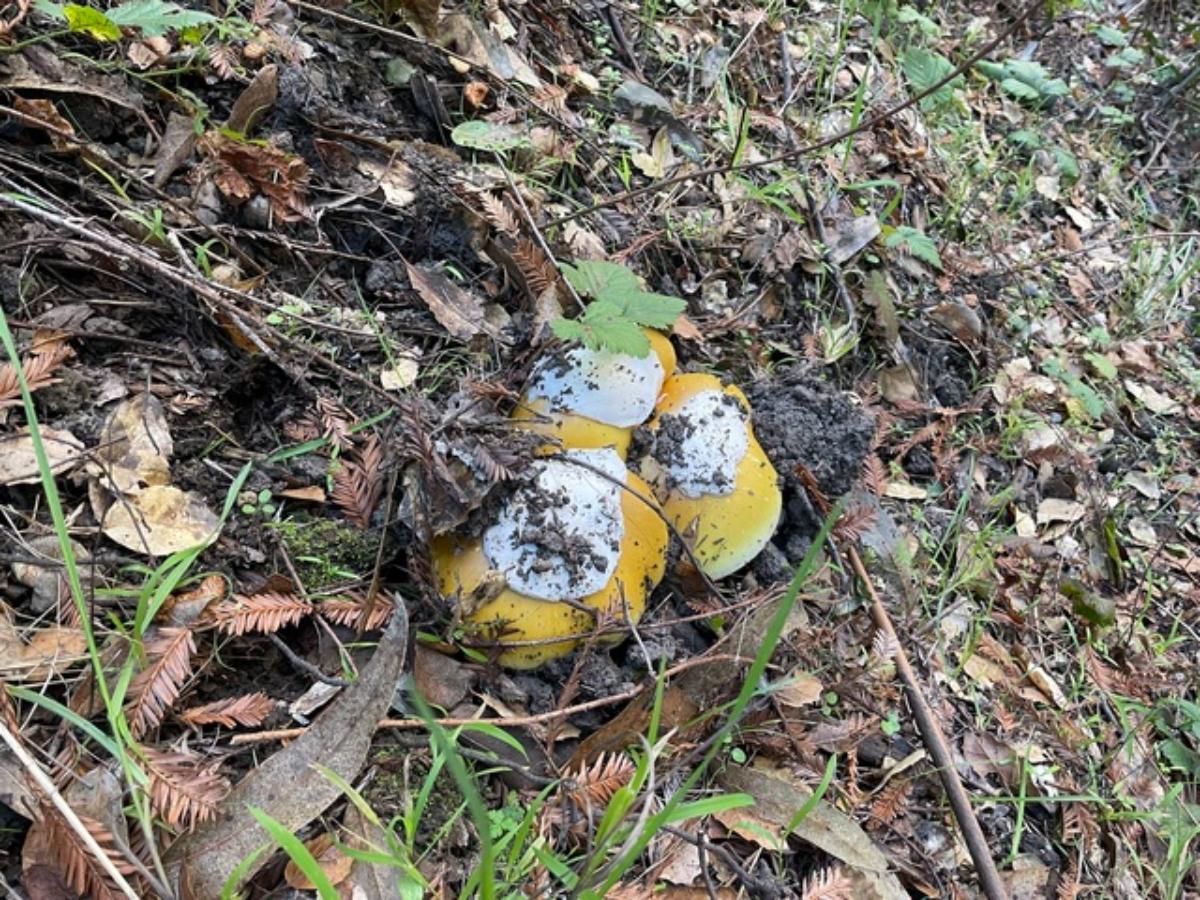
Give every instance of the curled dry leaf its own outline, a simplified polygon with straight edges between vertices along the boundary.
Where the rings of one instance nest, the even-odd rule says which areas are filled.
[[[187,725],[198,726],[209,724],[218,724],[230,729],[238,726],[249,727],[258,727],[274,710],[277,703],[264,693],[258,692],[220,700],[186,710],[178,716],[179,720]]]
[[[17,681],[41,681],[55,676],[76,663],[86,658],[87,642],[81,630],[76,628],[49,627],[28,629],[23,635],[10,619],[8,607],[0,604],[0,678]]]
[[[215,774],[216,764],[194,753],[164,753],[144,746],[142,750],[150,780],[149,788],[151,804],[164,821],[172,828],[188,828],[213,818],[218,805],[230,791],[231,786],[228,780]]]
[[[349,876],[354,861],[337,847],[332,834],[325,832],[304,843],[306,847],[332,885],[337,886]],[[289,862],[284,871],[284,881],[295,890],[308,891],[315,890],[316,886],[300,869],[293,860]]]
[[[132,681],[129,688],[130,701],[127,705],[126,712],[132,732],[138,737],[160,724],[181,691],[184,684],[191,675],[191,659],[196,651],[193,633],[187,628],[162,628],[144,645],[148,659],[146,667]]]
[[[239,636],[249,633],[272,633],[284,627],[298,623],[312,611],[313,605],[296,594],[269,592],[251,596],[235,595],[233,602],[223,602],[212,610],[211,617],[220,632],[234,636]]]

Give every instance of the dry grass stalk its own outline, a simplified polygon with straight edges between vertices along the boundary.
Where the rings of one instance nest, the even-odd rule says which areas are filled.
[[[258,692],[215,701],[201,706],[193,707],[179,714],[178,720],[193,727],[208,724],[217,724],[229,728],[240,726],[247,727],[255,727],[262,724],[275,708],[275,701],[263,693]]]
[[[133,679],[129,689],[131,700],[127,707],[127,715],[131,730],[138,736],[159,725],[179,695],[184,684],[192,673],[191,660],[197,649],[191,629],[163,627],[146,645],[146,652],[149,659],[146,668]]]

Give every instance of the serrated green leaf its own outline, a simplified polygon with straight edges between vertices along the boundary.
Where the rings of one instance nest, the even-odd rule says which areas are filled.
[[[1122,47],[1126,45],[1128,39],[1124,33],[1116,29],[1109,26],[1101,26],[1096,30],[1095,35],[1102,44],[1112,47]]]
[[[1036,149],[1042,146],[1042,137],[1035,132],[1023,129],[1015,131],[1008,135],[1007,140],[1012,143],[1027,149]]]
[[[611,351],[641,358],[646,356],[652,351],[649,340],[638,324],[624,317],[615,316],[610,318],[598,319],[588,325],[600,347]]]
[[[145,36],[151,37],[164,35],[168,31],[210,24],[218,20],[210,13],[187,9],[166,0],[132,0],[134,1],[110,8],[107,12],[108,18],[118,26],[140,29]]]
[[[1000,82],[1001,88],[1011,95],[1019,99],[1036,101],[1041,99],[1041,95],[1037,89],[1022,81],[1015,78],[1005,78]]]
[[[1080,172],[1077,160],[1073,153],[1066,149],[1061,147],[1053,147],[1052,154],[1059,172],[1068,179],[1074,180],[1078,180],[1080,176]]]
[[[103,12],[92,7],[75,4],[68,4],[62,8],[69,30],[74,33],[83,33],[101,41],[118,41],[122,35],[119,26]]]
[[[1089,362],[1096,373],[1101,377],[1107,380],[1116,380],[1118,373],[1117,368],[1107,357],[1097,353],[1089,352],[1084,354],[1085,359]]]
[[[627,267],[611,262],[599,260],[585,260],[572,265],[563,264],[562,268],[564,276],[574,289],[583,296],[594,299],[641,292],[641,285],[636,275]]]
[[[1047,80],[1047,73],[1043,66],[1035,61],[1016,59],[1010,59],[1004,63],[1008,77],[1014,78],[1036,89]]]
[[[577,320],[559,318],[551,321],[550,325],[552,332],[562,341],[586,343],[589,333],[588,328]]]
[[[954,71],[955,66],[945,57],[935,52],[919,47],[913,47],[905,52],[901,60],[902,71],[910,83],[915,93],[921,93],[927,90]],[[962,84],[961,78],[957,78],[926,98],[936,103],[945,102],[952,97],[953,88]]]
[[[471,149],[495,152],[500,152],[530,146],[529,138],[522,132],[513,126],[488,122],[480,120],[472,120],[456,126],[451,133],[451,139],[457,145]]]
[[[1123,69],[1131,68],[1142,64],[1145,60],[1145,54],[1141,51],[1132,47],[1126,47],[1119,52],[1108,57],[1105,62],[1105,66],[1110,68]]]
[[[647,327],[659,329],[667,329],[672,327],[686,308],[686,302],[678,298],[659,294],[641,292],[630,296],[624,310],[624,315],[638,324]]]
[[[928,263],[941,271],[942,265],[936,245],[933,240],[923,233],[910,226],[900,226],[885,237],[885,246],[892,248],[899,247],[914,257]]]

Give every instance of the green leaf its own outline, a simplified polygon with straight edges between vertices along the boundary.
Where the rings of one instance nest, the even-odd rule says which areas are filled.
[[[1145,54],[1141,51],[1132,47],[1126,47],[1117,53],[1110,56],[1105,62],[1105,67],[1120,69],[1127,69],[1140,65],[1145,62]]]
[[[583,260],[574,265],[562,264],[563,275],[571,286],[581,295],[594,299],[609,296],[640,292],[642,288],[638,277],[627,267],[607,261]]]
[[[1100,42],[1105,45],[1111,47],[1124,47],[1128,40],[1126,35],[1122,32],[1109,26],[1101,26],[1096,30],[1095,35]]]
[[[100,41],[118,41],[122,35],[119,26],[103,12],[92,7],[73,4],[69,4],[62,8],[69,29],[75,33],[84,33]]]
[[[901,66],[904,74],[917,94],[927,90],[954,71],[955,67],[947,58],[935,52],[919,47],[912,47],[907,50],[901,59]],[[942,87],[927,99],[935,103],[943,103],[951,99],[953,89],[963,83],[960,76]]]
[[[1084,358],[1088,361],[1099,376],[1107,380],[1116,380],[1118,373],[1117,368],[1106,356],[1092,352],[1084,353]]]
[[[218,20],[210,13],[182,8],[178,4],[161,0],[132,0],[134,1],[110,8],[107,12],[108,17],[119,26],[140,29],[145,36],[160,36],[171,30],[177,30],[214,23]]]
[[[910,226],[900,226],[885,237],[885,246],[892,248],[898,247],[916,258],[926,262],[940,270],[942,266],[939,253],[933,240],[923,233]]]
[[[1053,147],[1051,152],[1058,170],[1063,176],[1071,180],[1078,180],[1081,175],[1077,160],[1072,152],[1062,147]]]
[[[679,298],[659,294],[639,292],[628,297],[623,312],[626,317],[643,326],[659,329],[668,329],[672,327],[686,308],[686,302]]]
[[[1007,140],[1012,143],[1023,148],[1033,150],[1038,149],[1042,144],[1042,137],[1035,132],[1023,129],[1009,133]]]
[[[287,854],[305,876],[315,887],[321,900],[339,900],[339,895],[326,874],[304,844],[287,828],[264,811],[256,806],[249,806],[249,810],[258,823],[265,829]]]
[[[471,149],[495,152],[500,152],[518,148],[531,146],[529,139],[523,132],[511,125],[498,124],[479,120],[472,120],[458,125],[451,133],[451,139],[457,145]]]
[[[1041,99],[1041,95],[1037,89],[1022,81],[1015,78],[1004,78],[1000,84],[1001,88],[1011,95],[1019,99],[1036,101]]]
[[[987,77],[998,82],[1009,75],[1005,64],[985,60],[981,60],[975,64],[977,69]]]

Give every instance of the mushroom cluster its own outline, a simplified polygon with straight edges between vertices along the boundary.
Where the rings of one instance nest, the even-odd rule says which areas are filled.
[[[512,418],[547,439],[544,452],[478,535],[454,534],[439,537],[433,545],[433,563],[442,594],[456,601],[462,622],[489,630],[501,648],[499,663],[514,668],[531,668],[571,652],[597,622],[636,625],[648,598],[665,573],[669,537],[667,523],[689,545],[690,557],[709,578],[722,578],[745,566],[764,548],[778,525],[782,504],[777,474],[755,437],[748,400],[739,389],[705,373],[676,373],[676,355],[667,337],[647,330],[652,352],[643,358],[582,346],[548,357],[537,366]],[[629,459],[634,431],[646,427],[635,458]]]

